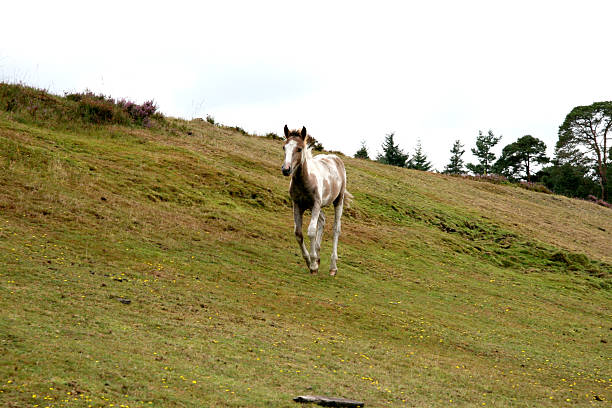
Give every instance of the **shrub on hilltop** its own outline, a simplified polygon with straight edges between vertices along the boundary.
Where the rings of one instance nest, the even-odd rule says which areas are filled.
[[[97,125],[106,124],[136,125],[150,127],[156,122],[162,122],[164,118],[153,101],[146,101],[142,105],[126,99],[116,100],[112,97],[101,94],[96,94],[88,90],[84,92],[72,93],[66,92],[63,97],[51,94],[47,91],[18,84],[0,83],[0,111],[4,111],[12,115],[17,121],[41,123],[53,126],[71,126],[76,123]]]
[[[152,119],[162,119],[163,115],[157,111],[158,107],[152,100],[139,104],[127,99],[116,100],[112,97],[101,94],[95,94],[91,91],[87,91],[82,93],[66,93],[65,98],[78,103],[78,112],[85,120],[94,123],[109,123],[128,124],[132,123],[145,126],[150,126]]]

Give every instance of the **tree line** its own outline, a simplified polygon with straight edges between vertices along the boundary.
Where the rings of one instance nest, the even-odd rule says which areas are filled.
[[[381,146],[382,152],[377,155],[376,160],[381,163],[391,165],[424,171],[428,171],[432,170],[432,165],[423,151],[421,141],[418,140],[413,156],[410,159],[408,154],[404,152],[394,140],[395,133],[390,133],[385,136],[385,139]],[[361,147],[354,155],[355,158],[370,159],[365,142],[363,140]]]
[[[470,173],[477,176],[500,175],[511,181],[542,184],[555,193],[582,198],[592,195],[608,202],[612,181],[612,133],[612,102],[596,102],[587,106],[577,106],[566,116],[558,131],[558,138],[552,159],[546,156],[546,144],[541,140],[528,134],[503,147],[499,158],[492,150],[501,141],[502,136],[496,136],[491,129],[486,134],[480,131],[471,150],[476,159],[476,163],[463,163],[464,146],[459,139],[455,141],[450,151],[450,159],[442,172],[446,174],[462,175]],[[381,163],[414,169],[428,171],[432,170],[432,166],[423,150],[419,139],[411,158],[394,140],[394,133],[389,133],[382,144],[381,149],[375,160]],[[370,159],[365,142],[362,142],[361,148],[354,154],[356,158]]]

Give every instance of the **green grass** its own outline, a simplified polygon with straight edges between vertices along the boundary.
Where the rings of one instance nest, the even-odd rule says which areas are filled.
[[[384,166],[368,161],[344,158],[354,202],[343,218],[338,277],[308,274],[294,239],[287,179],[280,175],[281,142],[248,135],[202,121],[168,120],[147,130],[137,126],[69,124],[59,115],[42,119],[14,109],[0,114],[0,400],[8,407],[111,407],[292,407],[292,397],[303,394],[333,395],[363,400],[370,406],[609,406],[612,387],[609,343],[612,339],[611,242],[612,212],[595,204],[515,188]],[[329,266],[331,225],[328,221],[322,249],[322,272]],[[69,101],[53,96],[59,105]]]

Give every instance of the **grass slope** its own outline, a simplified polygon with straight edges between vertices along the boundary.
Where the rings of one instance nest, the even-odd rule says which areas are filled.
[[[339,276],[309,276],[294,240],[291,211],[287,192],[288,180],[280,175],[281,142],[243,134],[203,122],[170,119],[148,130],[136,126],[94,125],[3,109],[0,115],[0,400],[6,406],[93,407],[292,407],[291,397],[302,394],[324,394],[365,400],[368,406],[606,406],[611,398],[612,293],[610,289],[612,211],[590,203],[503,186],[384,166],[368,161],[344,158],[354,203],[345,215],[339,249]],[[322,248],[322,273],[330,263],[330,221]],[[62,98],[50,97],[57,106],[72,103]]]

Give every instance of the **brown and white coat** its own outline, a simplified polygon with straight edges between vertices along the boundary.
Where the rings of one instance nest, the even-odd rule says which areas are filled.
[[[286,140],[283,147],[285,155],[282,171],[285,176],[291,176],[289,191],[293,204],[294,222],[295,226],[294,231],[303,256],[312,274],[319,270],[320,258],[320,246],[325,224],[325,216],[321,209],[326,206],[333,204],[335,212],[333,231],[333,242],[330,269],[330,275],[335,275],[337,271],[337,247],[338,239],[341,229],[341,217],[345,201],[352,197],[346,189],[346,171],[342,161],[337,155],[318,155],[313,157],[312,149],[309,145],[309,137],[304,126],[301,131],[291,130],[285,125],[284,132]],[[309,252],[304,242],[302,230],[303,213],[307,210],[311,210],[311,218],[307,232],[310,241],[311,247]]]

